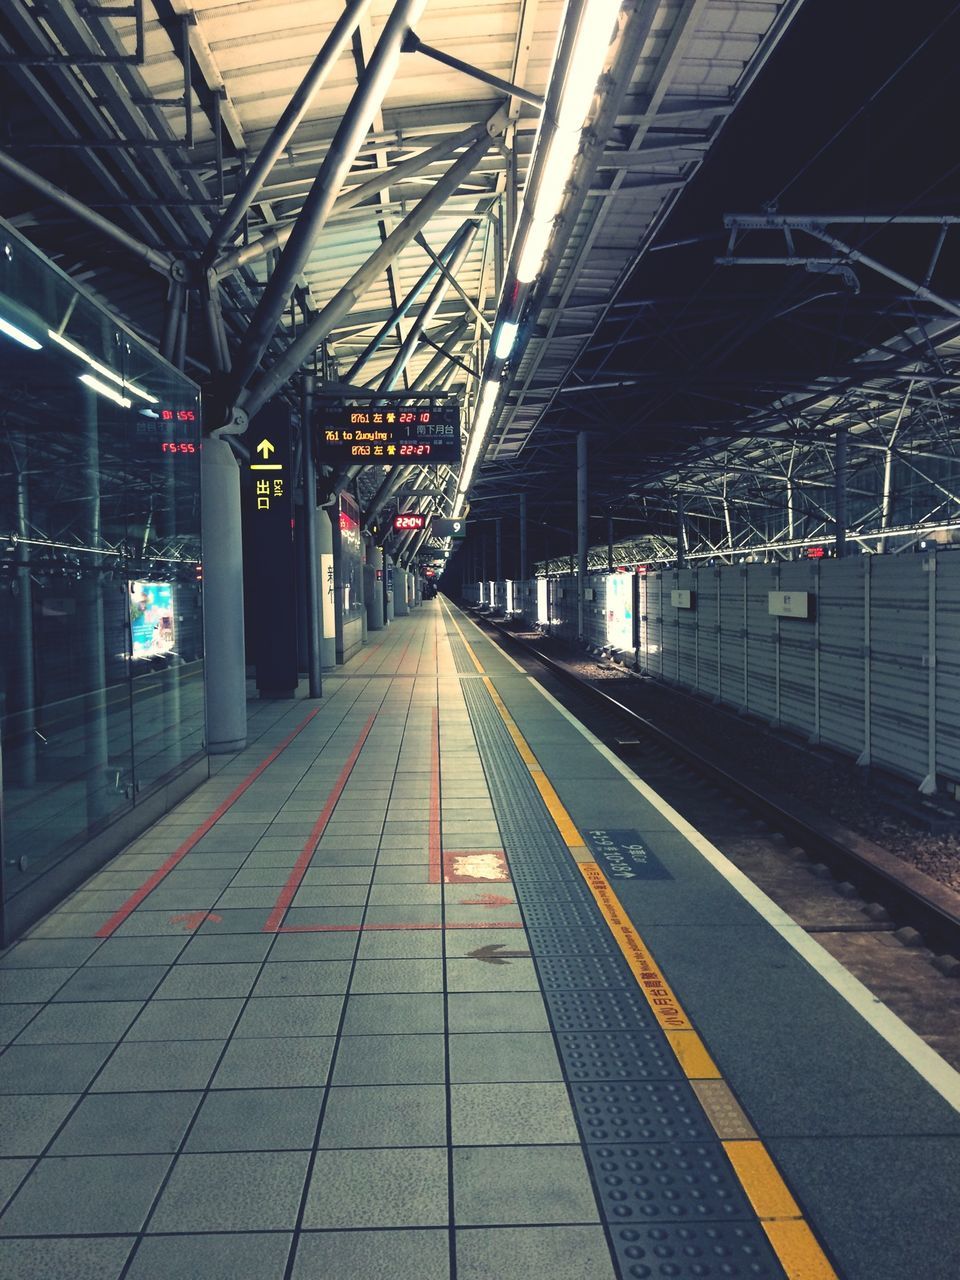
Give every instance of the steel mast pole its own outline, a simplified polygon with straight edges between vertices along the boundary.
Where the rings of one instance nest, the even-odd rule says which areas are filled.
[[[302,418],[301,425],[303,484],[304,539],[306,568],[307,646],[309,690],[310,698],[322,698],[322,642],[319,613],[320,602],[318,587],[319,560],[318,553],[316,472],[313,443],[313,417],[315,378],[314,374],[306,374],[303,381]]]

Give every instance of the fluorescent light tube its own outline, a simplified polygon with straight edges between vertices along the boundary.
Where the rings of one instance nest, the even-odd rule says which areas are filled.
[[[517,269],[517,278],[520,284],[530,284],[538,275],[553,229],[553,219],[545,221],[534,221],[529,224]]]
[[[563,86],[558,114],[558,127],[562,130],[581,130],[594,95],[612,37],[614,24],[623,0],[594,0],[585,8]]]
[[[123,409],[132,407],[132,401],[123,396],[113,388],[89,374],[80,374],[79,380],[100,394],[120,405]]]
[[[494,354],[496,359],[506,359],[513,347],[518,332],[519,324],[511,322],[504,322],[500,328],[494,343]]]
[[[2,332],[25,347],[32,350],[38,350],[42,349],[42,344],[37,341],[28,334],[8,321],[0,317],[0,332]]]
[[[113,382],[124,390],[132,393],[152,404],[160,403],[158,398],[127,381],[119,374],[99,362],[80,347],[59,333],[48,329],[48,336],[82,360],[102,376]]]

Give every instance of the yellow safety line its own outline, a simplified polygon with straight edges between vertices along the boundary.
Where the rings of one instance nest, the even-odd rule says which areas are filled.
[[[720,1073],[649,950],[633,926],[599,865],[593,861],[583,838],[462,631],[448,607],[448,615],[484,681],[505,726],[597,904],[686,1077],[694,1082],[723,1081]],[[839,1280],[762,1142],[756,1138],[720,1141],[731,1164],[789,1280]],[[715,1116],[704,1110],[721,1139]]]

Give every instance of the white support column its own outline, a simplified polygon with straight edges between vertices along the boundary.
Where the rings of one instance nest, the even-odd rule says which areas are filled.
[[[369,540],[366,550],[365,579],[366,614],[368,631],[380,630],[384,628],[383,597],[383,551]]]
[[[203,609],[205,652],[206,742],[210,754],[230,753],[244,748],[247,740],[242,544],[239,469],[235,456],[226,441],[213,438],[205,440],[202,452],[202,489]]]
[[[927,773],[919,787],[920,792],[927,795],[935,793],[937,789],[937,580],[937,554],[934,552],[924,560],[923,570],[928,574],[928,643],[925,663],[928,671],[928,752]]]
[[[585,642],[585,598],[588,551],[588,449],[586,432],[580,431],[577,436],[576,447],[577,470],[576,474],[577,490],[577,637],[580,643]]]
[[[773,638],[775,653],[775,724],[779,728],[782,719],[781,712],[781,647],[782,637],[781,620],[778,615],[775,619],[775,630]],[[775,579],[777,592],[781,589],[781,570],[779,562],[775,566]]]
[[[857,759],[857,764],[868,767],[871,763],[872,740],[871,707],[871,601],[872,557],[868,556],[864,558],[864,581],[863,585],[864,597],[863,682],[863,748]]]
[[[820,610],[822,575],[822,564],[820,560],[814,560],[814,642],[813,665],[814,724],[809,741],[813,744],[819,743],[821,738],[821,656],[820,652],[821,638]]]
[[[743,667],[742,707],[745,711],[749,709],[749,640],[748,617],[748,577],[747,566],[743,565],[741,569],[743,592],[742,617]]]
[[[716,614],[717,618],[716,629],[716,647],[717,681],[715,699],[718,703],[722,700],[722,586],[721,569],[717,566],[714,570],[716,586]]]

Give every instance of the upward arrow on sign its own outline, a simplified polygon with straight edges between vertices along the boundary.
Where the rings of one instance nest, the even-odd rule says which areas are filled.
[[[268,439],[263,439],[256,447],[256,451],[265,459],[267,459],[271,453],[275,452],[275,447]]]

